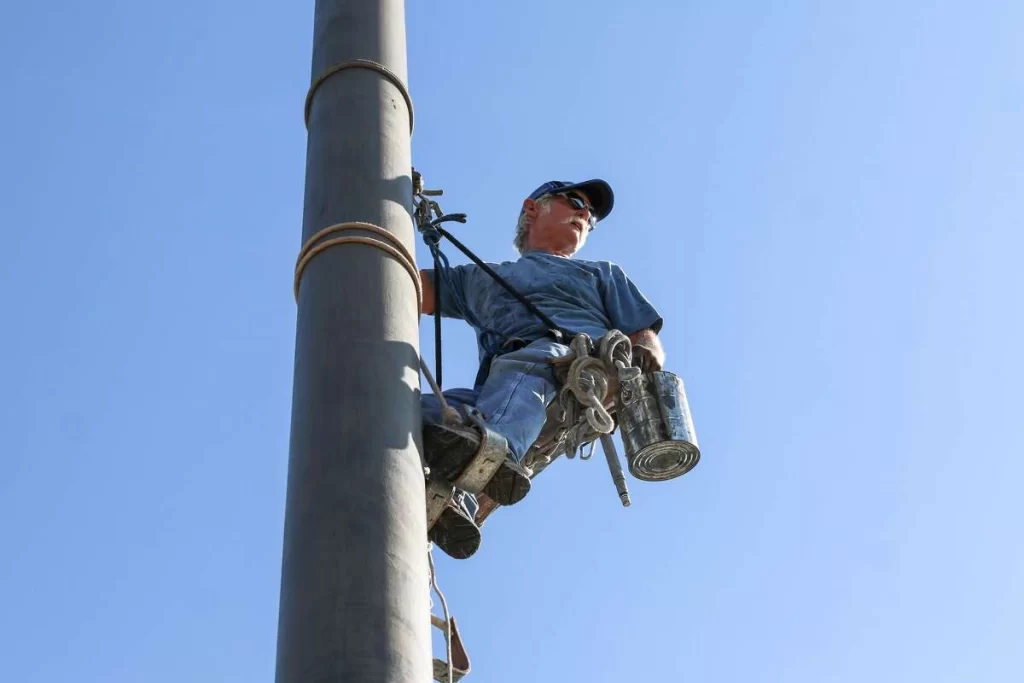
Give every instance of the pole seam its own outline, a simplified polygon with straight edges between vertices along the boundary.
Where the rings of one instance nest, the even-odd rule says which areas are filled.
[[[382,227],[367,222],[352,221],[334,224],[319,231],[306,241],[297,256],[293,285],[294,294],[297,303],[301,278],[307,265],[316,255],[333,246],[345,244],[362,244],[380,249],[391,256],[402,265],[412,278],[417,296],[418,310],[422,310],[423,300],[422,284],[412,256],[404,244],[391,233]],[[366,236],[350,237],[340,237],[317,243],[323,238],[334,233],[359,230],[372,232],[385,239],[381,240]]]
[[[308,131],[309,121],[314,95],[320,86],[331,76],[345,69],[358,68],[374,71],[386,77],[390,82],[396,86],[402,95],[408,107],[410,127],[410,137],[414,129],[414,113],[412,99],[406,86],[402,81],[399,76],[382,64],[371,60],[363,59],[355,59],[335,64],[328,68],[319,76],[315,79],[306,96],[304,110],[304,122]]]

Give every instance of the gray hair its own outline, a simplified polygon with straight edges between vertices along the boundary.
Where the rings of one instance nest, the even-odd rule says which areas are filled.
[[[527,214],[523,212],[518,219],[517,230],[513,242],[514,246],[520,255],[524,254],[527,244],[527,239],[530,225]],[[545,213],[550,210],[550,204],[553,199],[553,195],[545,195],[534,201]]]

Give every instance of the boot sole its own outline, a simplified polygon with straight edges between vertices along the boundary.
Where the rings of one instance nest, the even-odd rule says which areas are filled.
[[[428,538],[444,552],[454,559],[466,559],[472,556],[479,548],[481,541],[481,535],[480,530],[471,518],[463,514],[449,504],[443,511],[437,521],[428,533]]]
[[[423,435],[424,451],[424,458],[432,472],[453,483],[469,463],[479,448],[481,440],[478,432],[470,427],[455,428],[431,423],[424,425]],[[501,505],[510,506],[520,501],[530,492],[531,484],[528,471],[508,456],[483,489],[484,493]]]
[[[530,491],[532,483],[525,469],[506,460],[483,489],[483,493],[499,504],[507,506],[516,504],[524,498]]]

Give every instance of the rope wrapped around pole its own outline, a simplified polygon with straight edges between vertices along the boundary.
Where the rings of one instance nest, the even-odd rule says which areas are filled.
[[[318,89],[329,77],[346,69],[356,68],[370,70],[379,73],[389,80],[399,90],[407,105],[409,114],[410,132],[410,137],[414,129],[414,117],[412,100],[408,89],[399,76],[385,66],[372,60],[364,59],[355,59],[333,65],[325,70],[312,84],[306,96],[304,110],[304,118],[305,124],[308,129],[312,105],[314,96]]]
[[[403,266],[413,280],[417,296],[418,310],[422,310],[423,300],[422,284],[412,256],[408,250],[392,233],[381,227],[365,222],[353,221],[335,224],[320,230],[305,242],[297,258],[293,286],[294,294],[297,302],[302,274],[309,263],[316,255],[333,246],[344,244],[361,244],[377,248],[389,254]],[[364,236],[335,238],[322,242],[318,241],[329,235],[340,232],[357,230],[371,232],[383,239]]]

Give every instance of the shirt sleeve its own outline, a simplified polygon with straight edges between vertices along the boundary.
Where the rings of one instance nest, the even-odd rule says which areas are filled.
[[[605,269],[607,274],[603,281],[602,295],[606,311],[614,328],[626,334],[631,334],[644,329],[650,329],[657,333],[662,329],[663,318],[618,264],[607,263]]]
[[[476,265],[462,265],[453,267],[442,267],[440,271],[441,277],[440,287],[439,308],[440,312],[443,317],[466,320],[469,312],[466,294],[467,288],[473,276]],[[423,269],[432,282],[435,282],[435,269]]]

